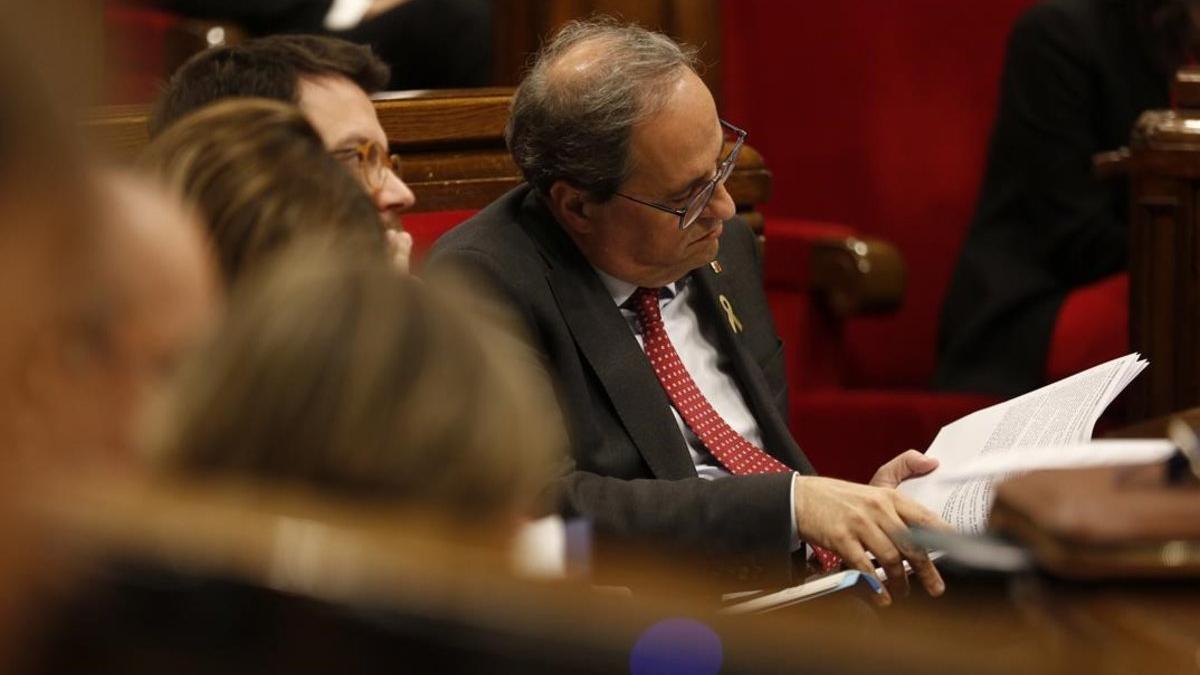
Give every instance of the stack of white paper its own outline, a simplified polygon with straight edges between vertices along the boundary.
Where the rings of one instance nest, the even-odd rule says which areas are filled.
[[[1137,354],[1130,354],[1064,379],[1043,388],[974,413],[943,427],[925,454],[939,459],[939,468],[923,477],[907,480],[898,489],[940,515],[963,533],[983,532],[994,495],[994,485],[1008,476],[1038,469],[1151,462],[1167,458],[1176,448],[1167,440],[1090,441],[1093,430],[1103,411],[1148,364]],[[849,588],[865,581],[878,593],[879,582],[850,569],[773,593],[751,593],[723,611],[730,613],[752,613],[768,611]]]
[[[1041,468],[1152,461],[1170,454],[1169,445],[1133,442],[1111,443],[1099,447],[1089,443],[1097,421],[1106,408],[1148,364],[1135,353],[1110,361],[1014,399],[980,410],[942,428],[926,454],[939,460],[939,468],[928,475],[903,482],[899,490],[934,511],[960,531],[971,533],[983,532],[994,495],[994,484],[1008,475]]]

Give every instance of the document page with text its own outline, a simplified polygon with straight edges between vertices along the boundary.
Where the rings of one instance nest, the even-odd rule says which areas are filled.
[[[1096,423],[1106,408],[1148,364],[1137,354],[1130,354],[1087,370],[1013,399],[973,413],[942,428],[925,454],[939,459],[939,468],[926,476],[908,480],[901,484],[900,491],[931,509],[961,532],[982,533],[994,496],[994,486],[1008,474],[992,475],[955,483],[942,480],[940,473],[956,473],[982,457],[1016,451],[1027,454],[1038,448],[1049,450],[1066,446],[1078,446],[1090,440]]]

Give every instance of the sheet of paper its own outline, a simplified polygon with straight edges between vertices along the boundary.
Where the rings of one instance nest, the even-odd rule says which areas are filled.
[[[1121,439],[1117,440],[1095,440],[1087,443],[1043,448],[1015,448],[1007,452],[982,455],[953,468],[939,469],[934,477],[940,482],[959,482],[967,480],[986,478],[1001,478],[1037,470],[1091,466],[1110,466],[1148,463],[1167,460],[1176,450],[1175,445],[1167,439]]]
[[[873,580],[858,570],[844,570],[823,575],[811,581],[770,593],[762,594],[758,591],[725,594],[722,600],[729,601],[757,596],[739,603],[725,607],[721,612],[736,614],[763,612],[781,608],[850,588],[861,582],[872,592],[878,594],[889,577],[884,569],[876,567]],[[936,561],[944,556],[944,552],[935,550],[929,553],[930,560]],[[906,575],[912,575],[912,569],[908,562],[904,560],[903,564]]]
[[[1130,354],[1092,368],[1032,392],[976,412],[943,427],[925,454],[939,459],[940,467],[927,476],[905,481],[899,490],[932,510],[961,531],[969,533],[982,532],[994,497],[994,480],[985,478],[952,484],[938,479],[939,472],[951,472],[979,457],[1009,452],[1014,448],[1028,449],[1080,444],[1090,439],[1096,423],[1105,409],[1146,365],[1138,354]]]
[[[878,593],[882,583],[857,570],[846,570],[826,575],[809,582],[764,595],[723,608],[720,613],[733,614],[752,614],[778,609],[850,588],[861,582],[868,584],[873,592]]]

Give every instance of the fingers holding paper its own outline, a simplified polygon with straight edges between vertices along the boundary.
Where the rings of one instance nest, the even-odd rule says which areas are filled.
[[[944,592],[944,583],[925,551],[911,542],[908,536],[909,526],[918,526],[937,529],[950,527],[933,513],[892,489],[863,485],[834,479],[799,475],[794,483],[797,528],[802,539],[829,549],[839,554],[848,565],[866,573],[874,574],[874,567],[869,558],[871,554],[887,574],[887,586],[892,593],[907,594],[909,584],[904,566],[906,561],[929,595],[938,596]],[[891,603],[889,594],[881,598],[884,604]]]
[[[927,474],[938,467],[938,460],[919,451],[909,449],[881,466],[874,475],[869,484],[877,487],[894,488],[909,478]]]

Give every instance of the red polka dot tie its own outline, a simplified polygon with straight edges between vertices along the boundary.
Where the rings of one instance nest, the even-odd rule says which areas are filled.
[[[718,414],[698,388],[683,364],[667,335],[659,307],[660,289],[640,288],[634,294],[633,303],[643,334],[644,349],[659,380],[673,405],[687,425],[721,465],[734,475],[744,475],[791,472],[791,469],[750,442],[738,433]],[[835,569],[841,565],[840,559],[830,551],[813,545],[814,553],[825,570]]]

